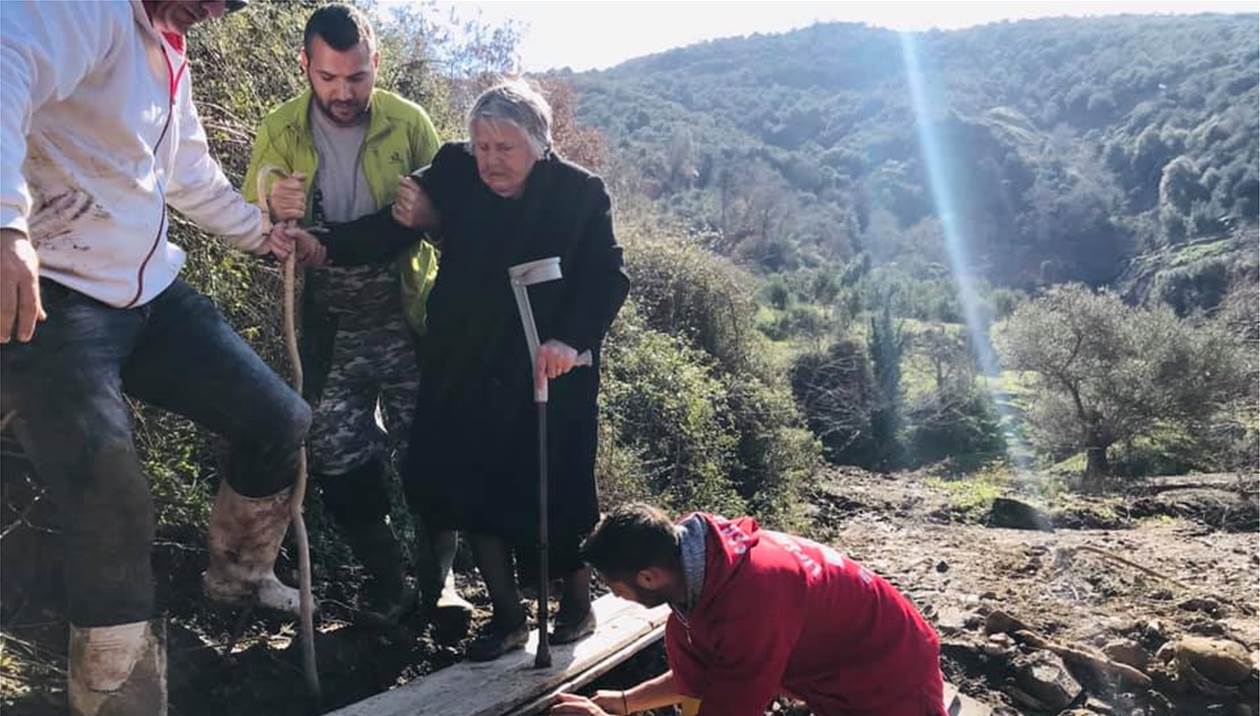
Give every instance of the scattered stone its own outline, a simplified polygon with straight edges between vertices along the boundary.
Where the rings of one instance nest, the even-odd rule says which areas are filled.
[[[1252,669],[1249,656],[1245,648],[1233,641],[1200,637],[1184,637],[1176,643],[1176,662],[1184,674],[1188,669],[1217,684],[1232,685],[1238,684],[1248,678]]]
[[[1050,708],[1038,699],[1019,688],[1013,685],[1007,684],[1003,689],[1011,698],[1017,702],[1034,710],[1041,711],[1046,711]]]
[[[1161,587],[1154,590],[1149,593],[1149,598],[1158,601],[1169,601],[1173,599],[1174,595],[1170,589]]]
[[[989,527],[1029,530],[1052,531],[1051,521],[1047,514],[1035,507],[1024,502],[1010,498],[998,497],[993,501],[986,524]]]
[[[1085,707],[1091,714],[1100,714],[1103,716],[1114,716],[1115,710],[1107,703],[1093,697],[1088,697],[1085,703]]]
[[[1228,635],[1229,629],[1223,622],[1205,619],[1201,619],[1190,623],[1187,627],[1187,631],[1196,635],[1210,637],[1216,637]]]
[[[1174,642],[1166,642],[1160,647],[1156,653],[1156,658],[1159,662],[1167,664],[1171,662],[1175,658],[1177,650],[1177,644]]]
[[[1220,617],[1226,611],[1222,604],[1213,598],[1207,597],[1193,597],[1182,602],[1178,605],[1182,610],[1191,611],[1197,611],[1206,613],[1213,617]]]
[[[1145,671],[1149,662],[1150,655],[1140,644],[1128,639],[1117,639],[1109,642],[1102,647],[1103,653],[1112,660]]]
[[[1167,640],[1167,632],[1162,622],[1157,619],[1151,619],[1145,625],[1143,630],[1145,637],[1154,641],[1162,642]]]
[[[942,635],[952,635],[960,633],[967,629],[968,622],[976,619],[976,615],[953,605],[947,605],[939,609],[936,618],[937,627]]]
[[[993,657],[1007,657],[1013,654],[1016,650],[1016,646],[1013,639],[1008,635],[1004,633],[996,633],[990,635],[987,641],[981,646],[981,650],[986,654]]]
[[[936,571],[939,573],[945,573],[951,568],[947,561],[941,560],[935,566]]]
[[[1016,685],[1052,710],[1063,709],[1074,703],[1082,691],[1082,687],[1071,675],[1059,656],[1048,651],[1037,651],[1027,656],[1023,656],[1016,660]]]
[[[1025,623],[1000,610],[995,609],[987,615],[985,623],[985,629],[986,633],[1003,633],[1030,629]]]

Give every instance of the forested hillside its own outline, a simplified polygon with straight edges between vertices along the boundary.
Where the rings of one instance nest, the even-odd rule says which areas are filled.
[[[982,275],[995,283],[1025,288],[1077,279],[1095,285],[1117,281],[1134,256],[1234,235],[1253,239],[1257,212],[1257,20],[1255,15],[1204,15],[1189,17],[1134,16],[1026,21],[912,36],[929,102],[921,110],[945,161],[944,174],[958,205],[952,209]],[[939,210],[928,187],[900,35],[891,31],[854,24],[820,24],[797,32],[714,41],[629,62],[610,70],[571,76],[582,97],[578,118],[601,129],[656,202],[698,228],[718,230],[721,248],[770,272],[849,259],[865,250],[879,263],[897,262],[914,276],[926,278],[943,259]],[[1231,275],[1254,271],[1254,262],[1235,257],[1214,268],[1204,296],[1180,286],[1158,285],[1179,303],[1208,306],[1220,298]],[[1150,271],[1172,267],[1173,255],[1129,279],[1144,297],[1154,285]]]

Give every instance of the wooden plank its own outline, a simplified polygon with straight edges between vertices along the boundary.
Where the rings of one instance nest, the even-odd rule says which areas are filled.
[[[668,607],[663,605],[651,610],[608,594],[593,603],[598,628],[594,634],[574,644],[551,646],[553,665],[547,669],[535,669],[533,665],[537,644],[537,633],[532,634],[524,650],[512,652],[494,661],[481,663],[462,662],[373,697],[333,712],[331,716],[413,716],[459,714],[470,716],[499,716],[550,695],[558,689],[583,678],[586,672],[603,667],[605,671],[619,662],[608,663],[610,658],[622,654],[621,659],[659,638],[669,613]]]
[[[511,711],[504,716],[531,716],[540,713],[550,705],[559,693],[576,691],[603,675],[646,647],[661,639],[664,635],[665,625],[662,623],[630,644],[614,653],[569,681],[555,688],[530,702]]]

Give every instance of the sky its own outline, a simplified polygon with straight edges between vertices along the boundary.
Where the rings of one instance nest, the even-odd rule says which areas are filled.
[[[822,21],[858,22],[898,30],[957,29],[991,22],[1059,16],[1092,16],[1128,13],[1153,14],[1213,12],[1257,12],[1256,2],[1207,0],[1034,2],[1000,1],[884,1],[809,2],[794,0],[732,2],[715,0],[499,0],[495,1],[449,0],[435,3],[444,16],[451,7],[463,18],[477,18],[493,26],[515,21],[522,33],[519,49],[524,71],[535,72],[566,67],[577,71],[608,68],[629,59],[711,39],[762,33],[781,33]]]

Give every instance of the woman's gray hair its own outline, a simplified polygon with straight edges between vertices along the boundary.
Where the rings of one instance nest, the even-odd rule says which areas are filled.
[[[523,80],[515,79],[502,82],[486,90],[478,97],[469,113],[467,128],[471,139],[474,122],[478,120],[503,121],[513,124],[524,132],[537,159],[541,159],[552,146],[551,128],[552,112],[547,100],[536,90]]]

